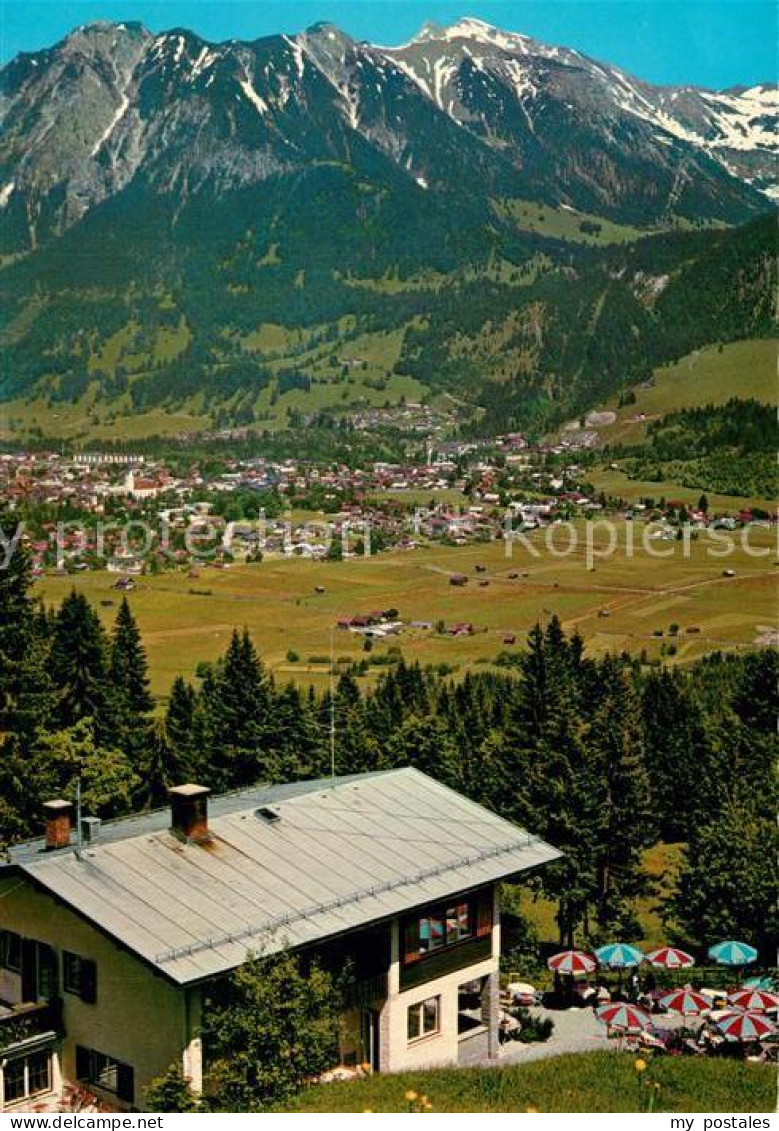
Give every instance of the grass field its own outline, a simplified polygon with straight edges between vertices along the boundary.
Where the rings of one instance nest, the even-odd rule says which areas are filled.
[[[428,1096],[434,1112],[448,1113],[527,1112],[644,1112],[651,1084],[659,1084],[654,1103],[655,1112],[773,1112],[777,1090],[775,1072],[769,1067],[736,1061],[669,1057],[652,1062],[639,1090],[634,1054],[614,1051],[562,1056],[500,1069],[446,1069],[394,1075],[380,1075],[360,1081],[315,1086],[302,1094],[291,1110],[306,1112],[408,1112],[407,1090]]]
[[[708,404],[723,404],[733,397],[754,398],[765,403],[776,404],[779,387],[777,383],[777,342],[770,340],[754,340],[703,349],[687,356],[677,363],[656,369],[653,385],[636,388],[636,404],[619,407],[615,398],[602,408],[616,412],[617,419],[613,424],[597,427],[602,442],[610,445],[642,443],[646,437],[646,421],[654,420],[676,410]],[[645,421],[635,421],[640,414],[646,417]]]
[[[657,657],[663,644],[676,646],[675,662],[688,662],[711,650],[752,646],[776,621],[776,551],[771,530],[753,531],[752,542],[765,556],[750,556],[739,544],[728,558],[709,556],[704,540],[692,542],[685,557],[682,543],[650,542],[647,550],[641,546],[642,527],[636,527],[635,551],[628,557],[627,527],[621,526],[616,553],[596,560],[594,572],[588,571],[584,545],[563,558],[566,530],[558,527],[548,549],[543,534],[534,535],[529,549],[516,544],[509,559],[503,542],[454,548],[439,546],[337,562],[271,560],[219,570],[205,566],[196,581],[179,572],[142,577],[130,600],[148,652],[154,694],[165,696],[176,673],[191,676],[198,661],[215,659],[224,652],[234,626],[247,626],[265,660],[280,680],[325,686],[328,665],[307,663],[308,656],[329,654],[331,628],[340,616],[395,606],[404,620],[471,622],[474,635],[453,637],[418,628],[374,645],[374,656],[397,644],[410,662],[458,665],[459,674],[493,661],[501,650],[518,651],[531,625],[556,613],[567,630],[579,629],[592,655],[622,649]],[[72,586],[86,593],[108,625],[116,615],[115,575],[97,571],[69,577],[46,577],[36,587],[47,603],[58,603]],[[363,659],[363,638],[338,629],[334,634],[335,655]],[[464,589],[449,585],[451,572],[465,572],[473,578]],[[595,551],[607,551],[607,534],[595,530]],[[291,663],[285,658],[290,648],[299,654],[301,662]],[[669,637],[669,625],[680,625],[679,637]],[[486,571],[475,578],[475,565],[484,564]],[[725,567],[736,572],[732,579],[722,576]],[[513,634],[515,646],[504,643]]]
[[[710,512],[737,512],[744,508],[758,507],[772,513],[776,506],[776,500],[757,496],[743,496],[721,495],[700,487],[690,487],[671,480],[653,480],[631,479],[622,469],[609,466],[587,469],[587,479],[596,489],[616,498],[622,498],[631,503],[647,498],[672,500],[695,506],[703,492],[707,496]]]
[[[535,232],[551,238],[601,246],[609,244],[629,242],[654,233],[650,230],[615,223],[601,217],[571,209],[550,207],[546,205],[519,199],[494,200],[493,206],[497,214],[503,218],[511,219],[520,230]],[[597,230],[587,230],[587,224],[597,226]],[[585,230],[580,226],[585,223]]]

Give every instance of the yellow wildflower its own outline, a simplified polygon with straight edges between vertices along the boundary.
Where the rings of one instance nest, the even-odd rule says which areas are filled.
[[[647,1068],[647,1064],[645,1060],[639,1057],[635,1062],[635,1070],[639,1073],[644,1072]]]
[[[410,1090],[405,1093],[405,1099],[409,1102],[413,1102],[418,1098],[416,1091]]]

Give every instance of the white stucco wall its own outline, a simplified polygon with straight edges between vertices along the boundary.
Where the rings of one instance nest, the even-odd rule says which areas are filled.
[[[400,926],[398,918],[392,923],[391,962],[388,981],[388,996],[380,1018],[381,1062],[382,1071],[395,1072],[456,1064],[458,1059],[458,988],[462,984],[497,972],[499,967],[500,945],[500,929],[498,895],[496,890],[493,907],[492,951],[490,957],[409,989],[400,991]],[[432,997],[440,997],[440,1022],[438,1032],[410,1042],[407,1035],[407,1012],[409,1007]]]

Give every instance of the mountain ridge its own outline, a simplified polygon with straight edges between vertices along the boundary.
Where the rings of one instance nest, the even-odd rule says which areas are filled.
[[[19,55],[0,71],[0,96],[6,139],[0,146],[0,208],[25,212],[26,225],[10,225],[22,250],[64,230],[91,208],[121,191],[135,176],[191,172],[190,189],[215,177],[223,189],[299,169],[301,148],[306,158],[345,159],[349,151],[348,129],[402,169],[422,188],[447,182],[450,168],[475,166],[492,195],[523,195],[625,219],[664,224],[678,215],[689,219],[744,220],[759,209],[757,190],[772,189],[776,146],[767,124],[778,104],[775,90],[757,85],[740,92],[652,86],[570,48],[555,48],[467,17],[447,29],[430,28],[404,45],[386,48],[356,41],[331,24],[316,24],[301,33],[213,43],[183,28],[155,35],[139,23],[94,22],[80,27],[50,49]],[[207,146],[219,161],[196,151],[165,162],[163,151],[177,129],[190,128],[208,136]],[[594,172],[566,152],[571,137],[597,152],[600,165]]]
[[[33,403],[44,417],[66,403],[99,420],[187,405],[191,416],[276,426],[308,406],[337,420],[349,404],[445,397],[471,429],[558,418],[651,374],[652,365],[713,341],[769,333],[775,239],[770,200],[756,188],[772,153],[763,142],[776,92],[718,95],[714,106],[699,92],[658,90],[575,52],[463,21],[390,49],[359,43],[325,23],[300,33],[213,45],[181,28],[156,36],[138,24],[90,24],[44,52],[18,57],[0,73],[0,400]],[[664,128],[675,93],[681,133],[724,116],[734,133],[746,98],[753,148],[707,151]],[[738,158],[747,180],[724,167]]]

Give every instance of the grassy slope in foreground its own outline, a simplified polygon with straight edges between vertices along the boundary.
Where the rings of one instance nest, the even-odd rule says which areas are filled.
[[[658,368],[655,372],[653,385],[636,387],[636,402],[619,408],[615,398],[604,407],[617,413],[614,424],[597,427],[602,443],[610,445],[642,443],[646,437],[646,423],[635,419],[642,414],[648,420],[655,420],[680,409],[725,403],[733,397],[750,398],[774,405],[777,399],[777,343],[773,340],[750,340],[702,349],[683,358],[678,363]]]
[[[409,1109],[404,1095],[409,1089],[427,1095],[435,1112],[635,1112],[644,1111],[650,1083],[660,1083],[655,1100],[655,1112],[771,1112],[775,1101],[775,1073],[768,1067],[737,1061],[682,1058],[668,1058],[651,1063],[639,1091],[632,1053],[597,1052],[563,1056],[502,1069],[447,1069],[376,1077],[351,1083],[336,1083],[313,1088],[302,1095],[294,1110],[310,1112],[402,1112]]]

